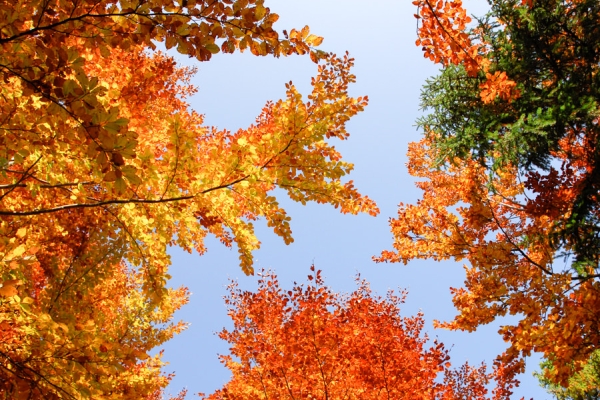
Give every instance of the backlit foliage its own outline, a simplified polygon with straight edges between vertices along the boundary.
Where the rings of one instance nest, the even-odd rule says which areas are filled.
[[[445,65],[440,75],[428,81],[422,93],[422,106],[428,113],[417,122],[426,137],[409,147],[409,173],[421,179],[417,184],[424,194],[415,205],[400,205],[398,217],[390,221],[395,241],[393,251],[384,251],[377,261],[407,262],[416,258],[467,260],[465,287],[451,289],[459,313],[453,321],[439,324],[444,327],[471,331],[504,315],[516,315],[516,324],[501,327],[500,332],[510,346],[501,360],[514,362],[534,351],[541,352],[547,360],[546,379],[553,384],[567,385],[570,377],[584,365],[600,345],[600,277],[599,169],[598,124],[600,90],[598,70],[600,65],[600,2],[584,0],[535,0],[527,1],[495,0],[490,3],[491,11],[468,31],[464,14],[457,1],[420,2],[420,16],[424,20],[420,41],[434,47],[424,49],[427,56]],[[476,55],[471,43],[482,43]]]
[[[600,398],[600,353],[597,349],[590,357],[583,369],[574,374],[570,377],[567,387],[563,387],[554,383],[542,373],[536,375],[540,381],[541,385],[558,400],[594,400]],[[541,364],[543,371],[553,372],[552,362],[546,361]]]
[[[281,187],[294,201],[328,203],[346,213],[379,212],[373,202],[356,191],[351,182],[340,181],[353,169],[328,142],[349,137],[344,124],[367,104],[367,99],[347,96],[348,85],[354,81],[349,56],[339,58],[312,49],[322,41],[306,28],[280,36],[271,26],[278,18],[260,1],[170,1],[46,0],[0,1],[0,298],[0,390],[12,399],[45,398],[156,398],[170,377],[161,375],[160,355],[150,357],[148,352],[185,328],[185,324],[171,322],[173,312],[187,301],[187,290],[166,288],[170,260],[166,247],[174,245],[203,254],[205,236],[212,233],[228,246],[237,245],[243,272],[252,273],[252,251],[260,247],[251,223],[262,217],[286,243],[292,242],[290,219],[271,192]],[[202,126],[202,116],[188,109],[186,98],[196,91],[189,83],[193,70],[178,67],[172,58],[154,50],[158,41],[205,62],[215,53],[248,49],[255,55],[309,54],[320,65],[307,102],[289,82],[285,99],[267,104],[253,126],[233,133]]]
[[[365,281],[357,279],[358,289],[348,295],[335,294],[325,285],[319,270],[309,276],[309,285],[295,285],[289,292],[280,287],[276,276],[269,272],[261,274],[257,292],[241,291],[235,282],[229,286],[229,294],[226,300],[234,326],[232,330],[224,330],[218,335],[231,344],[231,353],[221,357],[222,361],[233,373],[233,378],[221,389],[210,395],[207,399],[301,399],[485,399],[488,392],[486,385],[494,379],[498,384],[492,395],[492,399],[508,399],[515,381],[508,379],[504,371],[508,366],[497,362],[492,373],[487,373],[485,365],[473,367],[467,363],[456,370],[451,369],[450,356],[442,344],[436,341],[429,342],[422,332],[424,321],[422,313],[412,317],[400,317],[400,307],[407,293],[394,294],[391,290],[385,298],[374,296]]]
[[[446,66],[451,65],[461,65],[469,77],[476,77],[481,74],[484,78],[480,84],[480,99],[486,104],[494,101],[496,97],[509,101],[514,98],[518,98],[520,94],[516,88],[516,83],[508,78],[505,72],[497,70],[491,74],[490,68],[492,64],[488,56],[490,44],[484,34],[485,26],[481,26],[474,30],[467,29],[472,20],[462,6],[462,0],[417,0],[412,3],[418,7],[418,14],[414,14],[419,20],[419,37],[416,42],[417,47],[421,45],[425,56],[436,63],[441,63]]]

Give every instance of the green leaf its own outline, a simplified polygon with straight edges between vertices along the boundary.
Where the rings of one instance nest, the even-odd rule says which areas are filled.
[[[215,54],[219,53],[220,49],[219,46],[218,46],[213,43],[211,43],[204,46],[206,50],[208,50],[210,53]]]
[[[117,194],[121,195],[125,193],[127,188],[127,185],[125,181],[122,177],[118,177],[120,178],[116,178],[114,185],[115,190],[117,193]]]
[[[101,143],[104,150],[110,150],[114,149],[115,145],[115,138],[113,135],[106,131],[101,130],[99,133],[99,138]]]
[[[31,312],[31,309],[30,304],[22,302],[20,303],[19,304],[20,307],[24,312],[29,313]]]
[[[191,31],[191,29],[190,25],[186,24],[182,24],[177,30],[176,33],[179,35],[184,37],[189,35]]]
[[[127,165],[123,167],[122,166],[121,171],[128,181],[132,184],[138,185],[138,184],[142,183],[142,180],[136,174],[137,170],[134,166],[130,165]]]
[[[116,120],[108,123],[103,127],[107,130],[116,133],[120,132],[121,128],[125,126],[129,123],[129,120],[125,118],[120,118]]]

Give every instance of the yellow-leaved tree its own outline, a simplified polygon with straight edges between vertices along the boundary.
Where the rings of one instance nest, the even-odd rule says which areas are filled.
[[[127,399],[156,398],[170,378],[161,374],[160,355],[150,357],[148,352],[184,328],[185,324],[172,322],[172,313],[187,301],[187,289],[167,289],[169,258],[166,247],[174,245],[203,254],[205,236],[212,233],[228,246],[237,245],[243,272],[252,273],[252,251],[260,247],[251,222],[262,217],[287,244],[292,241],[289,218],[272,193],[275,188],[283,188],[294,201],[328,203],[346,213],[378,213],[376,204],[341,179],[353,169],[329,143],[329,139],[346,139],[345,122],[364,108],[368,99],[348,97],[347,88],[354,79],[349,70],[353,61],[347,56],[340,58],[312,49],[322,41],[304,28],[281,36],[271,27],[278,18],[260,0],[232,1],[108,0],[27,0],[11,2],[0,0],[0,250],[0,390],[10,398],[111,398]],[[158,41],[205,62],[215,53],[249,49],[254,55],[308,54],[319,66],[309,103],[289,83],[285,99],[267,104],[253,126],[233,133],[202,126],[202,116],[190,110],[185,98],[195,91],[189,83],[192,70],[178,67],[172,58],[154,50]]]

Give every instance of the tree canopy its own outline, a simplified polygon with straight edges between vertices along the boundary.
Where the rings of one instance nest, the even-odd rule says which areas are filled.
[[[231,1],[25,0],[16,2],[0,1],[0,187],[0,359],[0,389],[11,398],[153,398],[167,385],[169,377],[162,374],[160,355],[149,356],[151,350],[185,328],[185,324],[172,321],[173,312],[187,302],[187,289],[167,289],[169,258],[167,247],[173,245],[203,254],[205,236],[212,233],[227,246],[237,245],[242,271],[252,274],[252,251],[260,246],[251,223],[262,217],[286,243],[292,242],[290,220],[272,192],[281,187],[294,201],[328,203],[346,213],[378,213],[376,205],[343,179],[353,168],[328,142],[349,137],[344,124],[367,104],[367,97],[352,98],[346,91],[355,78],[350,72],[353,61],[349,56],[337,57],[314,49],[323,39],[309,33],[308,27],[280,34],[271,27],[278,17],[259,0]],[[268,103],[253,125],[234,133],[204,126],[202,116],[189,108],[186,99],[196,91],[189,81],[194,70],[178,67],[172,58],[156,49],[159,43],[206,62],[213,54],[249,50],[256,55],[308,54],[318,65],[318,72],[312,81],[313,90],[306,102],[290,81],[285,99]]]
[[[437,341],[429,341],[427,336],[422,334],[424,319],[421,313],[411,317],[400,317],[400,309],[407,292],[396,294],[391,290],[385,298],[374,295],[366,281],[357,278],[357,289],[349,294],[337,294],[326,286],[320,271],[313,266],[308,285],[295,285],[290,291],[281,287],[275,274],[262,272],[255,292],[240,290],[236,282],[231,282],[226,300],[234,329],[225,329],[218,335],[231,345],[230,354],[221,356],[221,360],[231,371],[234,377],[223,387],[212,394],[206,399],[249,399],[290,398],[336,399],[485,399],[488,392],[486,385],[492,381],[498,383],[493,392],[493,399],[508,399],[515,381],[507,378],[512,365],[495,364],[493,372],[488,373],[484,364],[478,367],[467,364],[452,370],[448,351]]]
[[[418,0],[419,36],[417,43],[431,60],[442,64],[442,72],[424,85],[421,100],[425,115],[417,122],[425,137],[409,147],[409,173],[421,180],[416,184],[424,193],[417,205],[400,205],[398,217],[390,222],[395,241],[394,250],[382,252],[377,261],[407,262],[416,258],[467,260],[465,287],[452,289],[454,303],[459,312],[455,319],[440,326],[470,331],[503,315],[515,315],[517,323],[504,325],[499,331],[510,345],[504,360],[515,360],[540,351],[552,367],[544,371],[550,382],[567,385],[569,377],[583,366],[600,344],[598,318],[600,311],[600,233],[598,199],[598,149],[600,6],[596,0],[491,0],[489,13],[472,22],[460,0],[435,1]]]
[[[564,387],[555,383],[543,373],[549,371],[552,377],[553,367],[550,361],[541,362],[542,373],[536,374],[542,386],[558,400],[595,400],[600,398],[600,352],[595,350],[583,368],[579,371],[573,374],[569,379],[568,384]]]
[[[242,272],[253,275],[253,252],[260,247],[253,223],[261,218],[286,244],[293,241],[290,219],[277,198],[286,195],[294,201],[329,204],[345,213],[379,213],[377,205],[346,180],[353,167],[335,148],[333,142],[348,138],[346,123],[367,105],[367,97],[351,97],[353,58],[318,51],[322,39],[305,28],[275,31],[277,16],[260,0],[17,0],[0,2],[0,387],[6,398],[78,398],[159,399],[172,376],[163,374],[161,355],[151,351],[187,327],[172,316],[189,299],[187,288],[169,289],[169,245],[204,254],[206,235],[215,235],[225,246],[237,248]],[[421,101],[425,114],[417,123],[424,137],[408,147],[409,169],[423,193],[417,204],[402,204],[391,224],[394,249],[383,251],[375,261],[404,262],[417,258],[466,260],[465,287],[451,288],[458,316],[437,326],[469,331],[505,315],[515,316],[499,331],[510,347],[495,361],[493,373],[467,364],[452,370],[446,349],[422,336],[423,316],[399,317],[404,295],[373,296],[364,281],[349,296],[332,293],[316,270],[309,285],[282,291],[274,274],[262,275],[257,293],[242,292],[232,283],[228,300],[235,327],[220,334],[233,348],[222,360],[233,373],[232,380],[209,398],[244,398],[297,396],[367,398],[485,398],[489,381],[496,380],[495,399],[507,398],[527,355],[539,351],[545,356],[540,381],[559,398],[597,397],[600,306],[600,151],[598,144],[600,41],[600,5],[597,0],[490,0],[490,12],[472,21],[460,0],[414,0],[419,24],[417,45],[443,70],[424,85]],[[194,69],[181,67],[160,47],[208,62],[215,54],[249,50],[254,56],[306,55],[318,66],[307,100],[290,81],[283,99],[268,102],[252,126],[233,132],[205,126],[203,116],[189,107]]]

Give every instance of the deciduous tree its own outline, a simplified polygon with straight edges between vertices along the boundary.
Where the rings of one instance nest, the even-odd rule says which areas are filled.
[[[296,285],[289,291],[281,288],[274,273],[262,273],[257,292],[241,291],[235,282],[229,286],[229,294],[226,300],[233,323],[233,330],[224,329],[219,336],[231,344],[231,353],[221,357],[222,361],[233,373],[232,379],[221,389],[210,395],[207,399],[267,399],[271,398],[354,399],[485,399],[487,394],[486,383],[495,378],[499,384],[492,397],[496,399],[508,399],[515,381],[505,379],[504,366],[497,364],[492,373],[488,373],[484,364],[478,368],[466,364],[457,370],[452,370],[448,351],[437,341],[429,342],[427,336],[422,334],[424,322],[422,313],[412,317],[400,317],[400,307],[407,293],[394,294],[391,290],[385,298],[373,295],[366,282],[357,278],[358,289],[348,295],[339,295],[326,286],[319,270],[308,276],[309,285]]]
[[[184,324],[171,322],[173,312],[187,301],[186,289],[167,289],[169,258],[166,247],[174,245],[204,253],[204,236],[214,234],[227,246],[237,245],[243,271],[252,274],[252,251],[260,247],[251,222],[262,217],[286,243],[292,242],[290,219],[271,192],[281,187],[294,201],[328,203],[346,213],[377,212],[375,204],[342,179],[353,169],[328,141],[347,138],[345,123],[365,106],[368,99],[348,97],[347,86],[354,81],[349,56],[339,58],[313,49],[322,39],[309,34],[308,28],[279,35],[271,26],[278,18],[260,1],[90,1],[26,0],[14,2],[0,1],[0,174],[0,358],[0,387],[11,398],[142,398],[156,395],[169,379],[161,374],[160,356],[148,357],[149,351],[184,328]],[[196,91],[188,82],[194,70],[178,67],[172,58],[154,50],[158,41],[205,62],[214,53],[248,49],[255,55],[309,54],[320,66],[307,102],[289,82],[284,100],[268,103],[254,125],[233,133],[202,126],[202,116],[189,109],[185,99]]]
[[[503,315],[515,315],[518,323],[501,327],[500,333],[511,344],[506,356],[514,360],[538,350],[554,367],[546,370],[547,379],[564,385],[599,346],[598,323],[600,312],[599,280],[600,240],[598,197],[598,135],[600,11],[598,1],[576,0],[490,1],[491,12],[471,26],[460,1],[424,1],[417,2],[421,24],[419,41],[428,57],[443,64],[442,74],[428,81],[422,93],[422,106],[428,113],[418,122],[426,137],[409,148],[409,173],[423,180],[416,184],[424,193],[416,205],[401,205],[397,219],[391,221],[395,251],[385,251],[376,260],[402,262],[418,258],[467,260],[465,287],[452,289],[459,313],[453,322],[441,324],[452,329],[472,330]]]

